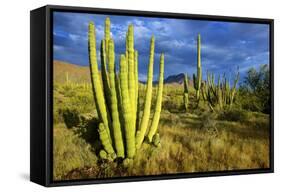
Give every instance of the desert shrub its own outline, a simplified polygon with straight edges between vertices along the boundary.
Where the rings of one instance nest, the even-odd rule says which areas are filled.
[[[232,121],[245,122],[249,119],[249,115],[248,112],[242,109],[226,109],[224,110],[218,114],[218,119],[221,120],[228,121]]]
[[[260,65],[259,69],[257,70],[254,68],[249,69],[242,85],[240,86],[239,93],[239,102],[243,108],[244,109],[253,111],[266,113],[270,113],[270,101],[271,103],[270,94],[270,76],[269,65]]]
[[[79,113],[76,109],[63,109],[65,110],[61,110],[60,113],[62,114],[65,124],[68,127],[66,128],[71,128],[79,125],[80,124],[80,120]]]
[[[183,97],[182,95],[174,95],[172,98],[172,96],[165,99],[162,106],[163,109],[168,110],[171,112],[177,112],[182,111],[186,108],[184,108]]]

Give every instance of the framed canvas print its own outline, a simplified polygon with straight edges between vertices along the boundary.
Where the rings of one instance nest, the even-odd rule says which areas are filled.
[[[31,11],[31,114],[30,175],[31,181],[46,186],[53,186],[163,179],[215,176],[273,172],[273,20],[265,19],[137,11],[57,6],[49,5]]]

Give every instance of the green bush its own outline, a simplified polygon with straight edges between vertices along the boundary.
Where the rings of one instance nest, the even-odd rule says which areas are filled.
[[[65,124],[68,127],[66,128],[70,128],[78,126],[80,123],[80,119],[78,111],[75,109],[64,109],[66,110],[61,110],[61,113],[63,117]]]

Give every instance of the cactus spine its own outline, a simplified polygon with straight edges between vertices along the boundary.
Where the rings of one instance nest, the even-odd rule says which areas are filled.
[[[152,92],[153,71],[154,55],[154,48],[155,40],[153,36],[151,39],[150,50],[150,54],[149,65],[147,75],[147,83],[145,99],[144,110],[141,121],[140,128],[137,132],[136,143],[136,148],[138,149],[140,148],[144,138],[148,125],[148,120],[149,122],[151,104]]]
[[[186,73],[184,76],[184,102],[185,110],[188,111],[189,98],[188,89],[188,78]]]
[[[151,127],[148,134],[148,138],[149,142],[152,142],[153,137],[155,134],[157,130],[158,125],[160,117],[162,102],[163,85],[164,79],[164,54],[162,53],[160,57],[160,65],[159,74],[158,87],[156,103],[155,110],[152,122]]]
[[[194,73],[193,75],[193,79],[194,87],[196,91],[196,98],[198,102],[200,99],[200,93],[202,78],[201,60],[201,38],[200,34],[198,34],[197,39],[197,77]]]
[[[150,55],[147,84],[143,116],[139,121],[139,96],[138,92],[139,88],[138,77],[138,53],[134,48],[134,40],[133,25],[129,25],[126,37],[126,52],[120,56],[119,71],[118,73],[115,61],[114,41],[110,36],[110,21],[108,17],[105,22],[105,36],[101,43],[101,73],[99,73],[96,52],[96,46],[95,27],[92,21],[89,25],[88,40],[89,56],[92,88],[97,111],[100,122],[98,129],[100,140],[103,147],[99,154],[101,159],[114,159],[118,157],[123,159],[128,158],[133,158],[137,150],[141,145],[145,136],[149,121],[152,95],[153,66],[154,62],[154,37],[151,38]],[[156,133],[161,111],[164,71],[164,54],[161,54],[160,63],[159,86],[158,85],[157,101],[149,136],[157,147],[160,142],[158,133]],[[136,135],[137,128],[138,130]]]

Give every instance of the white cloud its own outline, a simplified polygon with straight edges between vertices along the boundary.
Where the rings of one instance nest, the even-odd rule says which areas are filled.
[[[72,41],[76,41],[80,39],[80,35],[72,34],[70,32],[69,36]]]
[[[54,51],[60,51],[64,50],[64,47],[59,45],[54,45],[53,47]]]
[[[147,78],[146,74],[139,73],[138,77],[139,79],[139,81],[146,81],[147,79]]]

